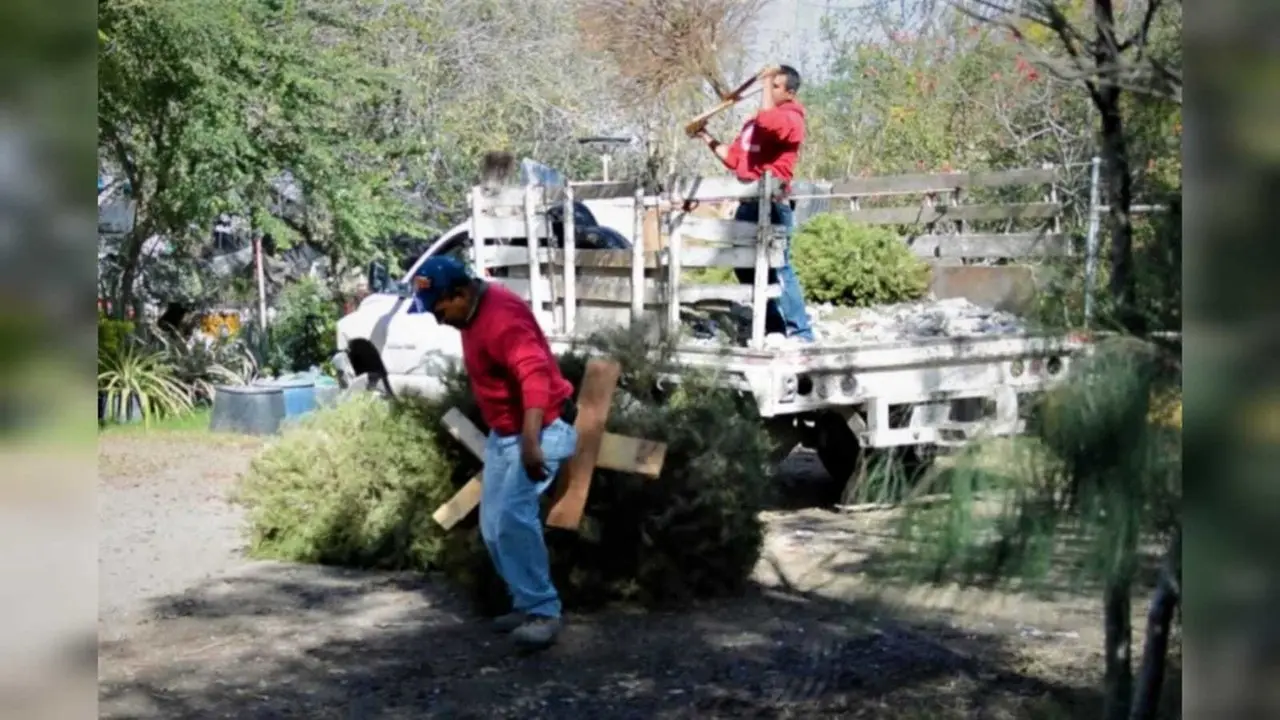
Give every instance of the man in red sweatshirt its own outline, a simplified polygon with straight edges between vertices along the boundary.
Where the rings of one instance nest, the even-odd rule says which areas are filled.
[[[459,261],[439,255],[425,260],[415,273],[412,312],[431,312],[439,322],[461,330],[464,364],[473,394],[489,432],[485,448],[480,520],[481,535],[497,571],[506,584],[513,600],[513,611],[495,620],[495,630],[510,633],[524,647],[545,647],[554,641],[561,627],[561,603],[550,577],[548,554],[543,537],[539,497],[552,483],[561,464],[574,454],[578,437],[572,425],[572,385],[561,375],[557,361],[527,302],[506,288],[473,278]]]
[[[733,143],[727,146],[720,143],[704,129],[697,134],[729,170],[744,182],[757,181],[767,170],[782,184],[771,205],[771,224],[785,226],[788,241],[784,249],[784,264],[771,274],[770,281],[781,285],[781,294],[777,301],[769,300],[767,326],[804,342],[813,342],[814,336],[805,307],[803,291],[790,263],[790,237],[794,227],[793,209],[787,200],[800,148],[805,138],[805,109],[795,97],[802,83],[798,71],[784,64],[762,79],[764,84],[759,111],[747,121]],[[734,219],[756,223],[760,210],[758,200],[749,200],[739,204]],[[737,269],[736,273],[740,283],[753,283],[754,270]]]

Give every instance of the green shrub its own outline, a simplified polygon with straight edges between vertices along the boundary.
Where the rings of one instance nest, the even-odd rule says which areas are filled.
[[[125,350],[125,346],[133,336],[134,324],[128,321],[112,319],[100,313],[98,319],[98,360],[100,371],[104,362],[109,358],[117,357]]]
[[[277,373],[304,371],[314,366],[324,366],[336,352],[336,325],[340,315],[340,306],[333,296],[317,279],[305,278],[284,288],[278,301],[278,312],[271,323],[269,345],[265,364]]]
[[[764,533],[758,516],[771,487],[767,436],[747,405],[736,396],[716,390],[703,378],[689,378],[675,392],[660,391],[655,382],[659,367],[631,340],[613,344],[613,349],[634,354],[619,357],[625,371],[608,422],[610,431],[667,442],[668,448],[662,476],[652,480],[613,471],[595,472],[581,533],[547,530],[553,575],[567,607],[581,609],[618,599],[657,606],[739,591],[758,560]],[[460,371],[449,376],[444,400],[404,397],[390,401],[365,396],[317,413],[262,452],[242,481],[238,498],[249,507],[252,553],[262,557],[363,567],[439,570],[468,590],[484,612],[504,612],[509,602],[479,539],[477,512],[446,534],[429,516],[481,467],[442,427],[439,420],[450,407],[457,407],[484,429]],[[570,354],[560,360],[567,378],[577,387],[585,369],[584,354]]]
[[[823,213],[815,216],[798,229],[792,240],[792,264],[809,300],[845,306],[862,307],[920,299],[927,294],[930,280],[930,269],[891,229],[857,225],[838,215]]]

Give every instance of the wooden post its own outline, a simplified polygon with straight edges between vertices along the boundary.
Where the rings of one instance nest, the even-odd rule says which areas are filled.
[[[575,455],[566,463],[559,482],[559,496],[548,514],[547,526],[576,530],[584,513],[592,475],[596,465],[613,396],[621,375],[620,363],[596,359],[588,362],[578,399],[578,414],[575,425],[578,435]]]
[[[752,301],[752,324],[751,347],[757,349],[764,348],[767,311],[767,294],[769,270],[768,252],[771,229],[772,194],[772,175],[766,171],[762,176],[760,182],[756,244],[755,267]]]
[[[635,207],[634,218],[634,229],[632,247],[631,282],[631,312],[632,328],[638,327],[643,317],[644,312],[645,254],[646,250],[645,233],[645,226],[646,214],[644,188],[640,185],[636,190],[634,196]]]
[[[575,332],[576,320],[576,233],[574,205],[574,190],[571,183],[566,182],[564,188],[565,193],[563,230],[564,238],[563,247],[564,279],[563,302],[563,332],[569,336]]]
[[[681,262],[682,241],[681,230],[683,215],[682,205],[677,205],[677,197],[673,182],[670,202],[671,210],[668,219],[668,239],[666,251],[668,276],[667,280],[666,336],[673,341],[678,337],[680,329],[680,291],[682,267]]]
[[[467,199],[470,210],[470,220],[471,256],[473,268],[472,272],[475,277],[484,277],[484,240],[479,231],[480,194],[481,190],[474,186],[468,194]]]
[[[524,196],[524,213],[528,251],[528,263],[531,307],[536,317],[542,315],[545,300],[540,282],[541,274],[538,253],[538,215],[535,200],[535,193],[539,186],[530,185],[525,187]]]

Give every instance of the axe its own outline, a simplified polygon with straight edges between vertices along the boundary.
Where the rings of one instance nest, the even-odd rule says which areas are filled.
[[[685,133],[691,138],[704,128],[709,120],[713,117],[732,107],[746,97],[747,90],[759,80],[768,75],[777,72],[777,66],[767,66],[755,75],[749,78],[733,91],[728,93],[723,92],[723,86],[718,82],[712,84],[723,99],[720,104],[702,113],[687,123],[685,127]]]

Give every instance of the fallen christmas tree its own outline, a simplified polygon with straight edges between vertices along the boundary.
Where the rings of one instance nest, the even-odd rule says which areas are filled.
[[[588,352],[619,361],[622,375],[607,422],[607,431],[666,443],[664,469],[656,480],[596,467],[580,531],[546,530],[553,575],[567,607],[580,610],[617,600],[660,606],[741,591],[760,555],[764,532],[758,516],[772,488],[768,438],[749,400],[715,387],[708,377],[688,374],[676,387],[663,387],[659,371],[666,353],[619,336],[604,336],[561,358],[562,371],[576,389],[581,386]],[[366,568],[438,570],[471,592],[483,612],[505,611],[508,600],[479,538],[477,512],[447,531],[432,520],[432,513],[480,470],[480,462],[445,430],[442,418],[454,407],[485,431],[461,370],[446,376],[447,391],[441,398],[360,396],[310,417],[263,450],[241,482],[237,498],[249,509],[251,553],[258,557]]]

